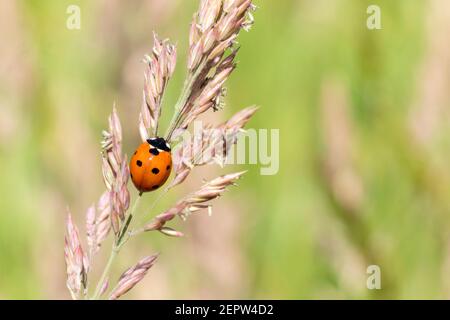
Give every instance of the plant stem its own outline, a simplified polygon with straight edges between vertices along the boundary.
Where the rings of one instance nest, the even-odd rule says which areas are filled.
[[[169,128],[166,135],[166,141],[170,141],[173,133],[177,128],[180,122],[185,114],[184,109],[192,93],[194,84],[196,83],[200,75],[204,72],[204,68],[206,64],[206,61],[201,61],[195,72],[189,73],[188,77],[185,82],[183,87],[182,92],[175,106],[175,111],[169,125]]]
[[[98,283],[94,294],[91,299],[95,300],[99,299],[100,293],[101,295],[101,290],[107,278],[112,265],[119,251],[115,244],[114,244],[110,254],[109,258],[105,267]]]
[[[155,200],[151,205],[147,212],[143,217],[145,218],[148,214],[150,214],[160,200],[168,193],[169,189],[170,188],[166,188],[168,187],[164,188],[163,192],[159,194],[157,198]]]
[[[103,271],[99,281],[98,281],[96,289],[91,299],[99,299],[103,285],[109,274],[114,261],[120,250],[122,246],[126,241],[127,230],[133,218],[133,216],[140,201],[142,194],[141,192],[138,197],[135,201],[125,223],[122,226],[113,244],[111,252],[108,260]]]
[[[181,116],[182,116],[182,112],[183,108],[189,97],[192,85],[193,84],[192,77],[189,77],[186,81],[183,87],[182,92],[175,106],[175,111],[173,116],[170,122],[168,130],[166,136],[166,141],[170,141],[172,135]]]

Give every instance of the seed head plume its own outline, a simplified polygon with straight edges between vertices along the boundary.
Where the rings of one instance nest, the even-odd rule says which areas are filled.
[[[210,201],[220,196],[225,192],[226,188],[234,184],[245,172],[245,171],[220,176],[206,183],[198,190],[190,194],[178,202],[172,207],[155,218],[144,226],[144,231],[164,230],[166,222],[173,220],[177,216],[178,216],[184,219],[191,215],[192,213],[207,209],[210,214],[211,212],[211,206]]]
[[[123,273],[119,279],[118,283],[116,287],[111,294],[109,298],[111,300],[115,300],[122,296],[130,290],[139,282],[144,278],[148,270],[153,266],[155,262],[159,255],[153,255],[144,258],[138,262],[135,266],[130,268]]]
[[[130,193],[127,186],[130,173],[126,155],[122,152],[122,128],[115,106],[108,120],[109,126],[102,134],[102,173],[106,189],[97,201],[86,210],[85,218],[86,252],[82,247],[78,230],[69,211],[67,220],[64,250],[67,271],[67,286],[73,299],[93,299],[108,298],[112,300],[120,298],[140,282],[157,260],[158,254],[145,257],[124,272],[116,282],[112,282],[111,270],[118,253],[130,238],[146,231],[157,231],[166,236],[180,238],[183,233],[165,225],[177,216],[184,220],[193,213],[204,211],[211,213],[211,201],[219,197],[246,172],[226,174],[206,182],[197,190],[180,199],[171,207],[144,224],[137,225],[139,202],[143,194],[142,189],[130,207]],[[174,108],[173,117],[169,125],[165,140],[174,144],[164,149],[169,160],[165,168],[168,175],[172,169],[175,173],[172,180],[152,205],[152,210],[161,196],[186,179],[194,167],[213,164],[223,165],[244,126],[256,112],[257,107],[249,107],[238,112],[228,120],[217,125],[205,124],[198,136],[179,143],[176,138],[188,130],[191,123],[208,110],[218,110],[222,108],[226,81],[236,67],[235,59],[238,52],[236,45],[238,35],[242,29],[248,31],[253,22],[252,12],[255,8],[251,0],[201,0],[198,12],[194,15],[190,30],[186,81],[179,99]],[[139,119],[138,129],[143,143],[151,143],[153,136],[165,141],[157,132],[162,110],[163,96],[176,65],[176,47],[166,39],[161,41],[155,33],[152,53],[144,57],[145,64],[143,98]],[[94,289],[90,288],[93,260],[111,233],[112,248]],[[145,144],[143,150],[149,150]]]
[[[130,196],[127,186],[129,175],[129,171],[126,156],[122,154],[122,131],[120,121],[115,108],[113,108],[113,111],[109,118],[109,131],[103,131],[102,151],[103,159],[103,178],[109,194],[111,209],[110,216],[113,230],[117,234],[120,228],[120,221],[123,221],[125,217],[125,213],[129,206]]]
[[[162,41],[158,39],[156,33],[154,33],[154,44],[152,54],[144,56],[144,63],[146,64],[142,106],[139,120],[139,129],[142,141],[146,141],[149,137],[149,132],[151,136],[156,136],[158,129],[158,121],[161,114],[161,104],[163,95],[168,82],[175,69],[176,61],[176,48],[167,39]]]
[[[232,146],[236,143],[238,135],[246,124],[256,112],[259,109],[256,107],[248,107],[238,112],[227,121],[217,126],[207,125],[200,134],[192,139],[185,139],[179,147],[174,150],[174,165],[175,177],[168,187],[171,188],[183,182],[194,167],[215,163],[223,166]]]
[[[254,21],[251,12],[256,9],[251,0],[202,0],[198,11],[194,16],[191,26],[189,39],[190,47],[188,57],[188,77],[182,94],[176,106],[176,110],[167,134],[167,140],[171,142],[181,130],[186,129],[193,120],[209,109],[217,110],[221,107],[224,90],[224,84],[236,66],[234,60],[238,51],[234,46],[239,33],[242,29],[249,30]]]
[[[87,284],[87,274],[89,270],[89,263],[88,258],[84,252],[80,240],[78,229],[73,222],[71,213],[68,212],[66,227],[65,245],[64,248],[67,276],[67,280],[66,284],[71,294],[73,299],[78,299],[86,294]]]
[[[108,191],[105,191],[100,198],[97,204],[96,212],[95,229],[96,234],[94,239],[96,239],[94,252],[96,253],[99,250],[102,243],[108,235],[111,229],[111,224],[110,219],[111,209],[110,196]]]

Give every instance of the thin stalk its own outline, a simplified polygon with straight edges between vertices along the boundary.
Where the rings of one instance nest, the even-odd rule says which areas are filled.
[[[159,195],[152,204],[147,212],[147,214],[142,217],[144,217],[150,213],[152,213],[151,212],[159,201],[168,193],[169,189],[170,188],[165,188],[163,192],[159,194]],[[144,232],[144,228],[142,227],[141,227],[137,229],[133,229],[128,232],[127,239],[123,242],[125,242],[131,237],[133,237]]]
[[[179,124],[183,117],[184,113],[184,109],[192,93],[193,86],[196,82],[201,73],[203,72],[207,61],[202,61],[199,65],[194,73],[189,75],[183,87],[182,92],[175,106],[175,111],[173,116],[170,122],[169,128],[166,135],[166,141],[170,141],[173,133]]]
[[[102,274],[98,283],[94,294],[91,299],[95,300],[99,299],[102,287],[108,276],[110,270],[117,255],[119,251],[115,244],[114,244],[112,249],[108,260]]]
[[[114,261],[118,254],[122,246],[126,241],[127,238],[123,237],[128,234],[127,230],[132,220],[141,198],[142,194],[141,192],[138,197],[135,201],[125,223],[123,225],[120,230],[116,240],[114,241],[110,255],[108,260],[103,271],[99,281],[98,281],[96,289],[91,299],[99,299],[102,287],[109,274]]]
[[[166,86],[165,88],[164,86],[163,93],[160,99],[158,109],[159,107],[158,115],[156,119],[156,122],[155,127],[153,131],[154,136],[156,137],[158,136],[159,122],[159,118],[161,117],[163,102],[164,104],[164,94]]]
[[[191,88],[193,84],[193,77],[189,77],[184,84],[182,92],[175,106],[175,111],[170,123],[166,136],[166,141],[170,141],[171,137],[182,114],[182,110],[188,99],[190,95]]]
[[[166,187],[163,192],[159,194],[159,195],[155,200],[147,211],[147,213],[144,217],[149,214],[151,213],[151,212],[163,197],[168,193],[169,189],[169,188]]]

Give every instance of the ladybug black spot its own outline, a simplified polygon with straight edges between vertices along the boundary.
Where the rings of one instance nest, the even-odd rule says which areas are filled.
[[[132,173],[130,173],[130,176],[133,180],[133,177]]]
[[[152,186],[152,189],[156,189],[159,188],[159,185],[156,185]]]
[[[167,171],[170,170],[170,169],[171,168],[169,164],[166,168]]]
[[[158,149],[154,148],[150,148],[149,152],[154,155],[156,156],[160,154],[159,153]]]
[[[134,153],[135,156],[137,153],[137,149]]]
[[[136,163],[140,168],[142,165],[142,161],[138,160],[137,159]]]
[[[160,170],[157,168],[153,168],[152,171],[153,174],[158,174]]]

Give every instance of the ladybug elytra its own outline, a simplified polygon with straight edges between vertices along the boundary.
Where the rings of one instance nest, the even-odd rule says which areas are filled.
[[[135,186],[141,193],[156,190],[166,182],[170,174],[172,166],[172,160],[170,147],[164,138],[158,137],[148,139],[138,147],[130,161],[130,174],[132,181]]]

